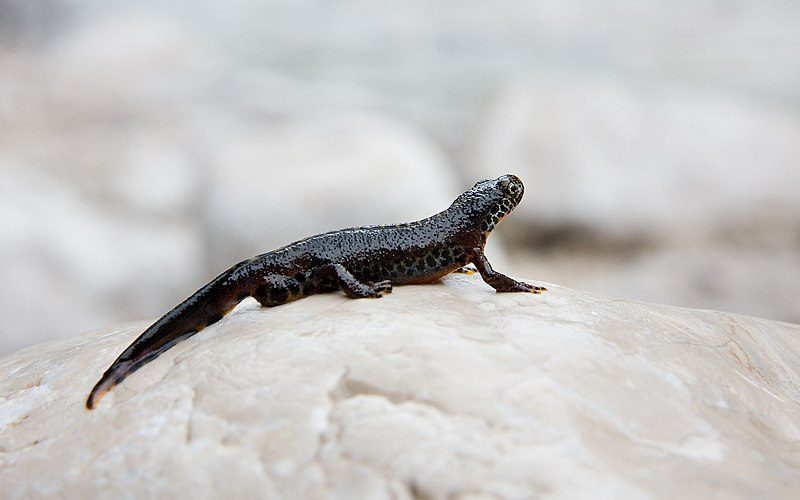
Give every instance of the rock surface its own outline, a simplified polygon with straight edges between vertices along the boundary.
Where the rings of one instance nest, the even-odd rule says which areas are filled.
[[[722,313],[635,303],[553,286],[547,295],[496,294],[475,276],[454,276],[437,285],[400,287],[382,300],[351,300],[339,294],[322,295],[268,310],[245,304],[224,320],[179,345],[126,380],[91,413],[83,407],[84,398],[98,376],[146,324],[139,323],[36,346],[0,359],[0,480],[5,498],[116,497],[423,498],[520,498],[543,497],[646,498],[788,498],[800,494],[800,326]]]

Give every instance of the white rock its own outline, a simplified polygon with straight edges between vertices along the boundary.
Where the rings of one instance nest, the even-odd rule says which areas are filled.
[[[800,326],[753,318],[629,302],[553,286],[547,295],[496,294],[475,276],[454,276],[437,285],[402,287],[381,300],[351,300],[338,293],[318,296],[272,309],[243,306],[222,321],[172,349],[119,385],[93,413],[83,407],[85,396],[103,370],[147,324],[140,323],[37,346],[0,359],[0,481],[4,498],[95,497],[447,498],[653,498],[791,498],[800,494],[800,424]]]
[[[207,161],[212,171],[207,196],[202,200],[214,267],[225,268],[233,262],[280,247],[298,239],[318,233],[350,226],[397,223],[421,219],[446,208],[461,190],[440,152],[418,132],[408,125],[378,116],[351,113],[337,116],[327,115],[306,116],[283,125],[259,126],[249,123],[227,131],[227,138],[218,140]]]

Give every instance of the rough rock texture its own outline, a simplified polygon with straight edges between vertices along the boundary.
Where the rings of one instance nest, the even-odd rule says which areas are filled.
[[[628,498],[791,497],[800,494],[800,326],[720,313],[634,303],[553,286],[546,295],[497,295],[475,276],[454,276],[437,285],[402,287],[382,300],[352,300],[338,294],[318,296],[269,310],[243,305],[229,317],[176,347],[128,379],[90,413],[83,406],[84,397],[104,368],[146,325],[141,323],[37,346],[0,359],[0,481],[5,498],[25,498],[58,495],[76,498],[133,496],[335,498],[479,498],[583,497]]]

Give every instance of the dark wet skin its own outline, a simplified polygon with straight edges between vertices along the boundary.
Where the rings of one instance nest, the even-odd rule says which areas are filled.
[[[417,284],[433,282],[452,272],[470,272],[462,266],[473,263],[485,282],[499,292],[517,292],[540,293],[547,289],[517,281],[493,270],[483,251],[489,234],[504,216],[511,212],[521,200],[525,188],[518,177],[508,174],[495,179],[480,181],[457,198],[447,210],[413,223],[344,229],[310,237],[237,264],[214,279],[145,330],[115,361],[92,390],[86,402],[87,408],[93,409],[104,394],[133,372],[177,343],[221,319],[246,297],[253,297],[264,306],[272,307],[315,294],[339,290],[353,298],[378,298],[391,291],[393,285]]]

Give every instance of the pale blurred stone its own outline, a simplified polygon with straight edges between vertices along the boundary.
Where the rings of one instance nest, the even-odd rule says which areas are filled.
[[[249,123],[225,130],[223,138],[216,138],[206,161],[211,171],[207,193],[203,200],[204,216],[213,264],[220,268],[253,255],[275,249],[298,239],[318,233],[345,227],[406,222],[427,217],[446,208],[461,191],[440,151],[420,133],[407,125],[378,115],[351,114],[306,116],[281,125],[259,126]]]
[[[573,249],[562,248],[557,251],[535,254],[519,251],[512,252],[508,267],[521,274],[538,276],[549,281],[559,279],[566,285],[626,298],[681,306],[723,310],[800,323],[800,253],[791,248],[771,248],[713,244],[694,246],[677,244],[647,251],[615,254],[602,252],[592,253],[580,247]]]
[[[37,346],[0,359],[0,481],[5,498],[84,497],[407,498],[792,498],[800,493],[800,459],[798,455],[800,399],[800,326],[728,314],[629,302],[553,286],[545,295],[496,294],[475,276],[454,276],[437,285],[402,287],[381,300],[355,300],[329,293],[268,310],[245,305],[223,320],[169,351],[123,382],[91,413],[83,407],[85,395],[108,364],[147,324],[138,323]]]
[[[61,180],[99,209],[126,210],[130,213],[168,218],[173,221],[184,219],[194,206],[202,177],[192,146],[192,114],[186,100],[208,81],[209,63],[201,70],[197,65],[208,56],[204,44],[186,34],[176,23],[150,16],[96,16],[68,31],[60,42],[39,51],[0,53],[0,69],[8,74],[0,86],[0,149],[13,162]]]
[[[506,170],[520,175],[526,186],[525,197],[505,231],[520,244],[513,270],[523,273],[536,271],[550,279],[576,287],[637,299],[703,308],[721,309],[791,321],[800,321],[800,270],[797,250],[800,244],[800,173],[795,160],[800,157],[800,118],[795,112],[742,93],[619,80],[595,75],[563,75],[512,84],[500,90],[486,116],[469,170],[473,177],[491,177]]]
[[[0,306],[0,354],[45,340],[69,335],[112,322],[155,314],[169,302],[180,300],[187,291],[198,285],[197,275],[202,275],[202,256],[200,252],[200,232],[193,226],[142,217],[116,210],[104,210],[80,197],[73,189],[48,176],[11,167],[0,159],[0,172],[5,177],[0,185],[0,232],[4,241],[0,248]]]
[[[530,228],[579,228],[616,237],[640,236],[660,242],[686,238],[709,239],[726,232],[741,232],[743,224],[750,230],[786,228],[788,241],[794,243],[800,204],[796,186],[800,186],[800,171],[795,163],[800,154],[800,117],[794,112],[733,93],[628,82],[586,74],[582,77],[555,77],[514,84],[500,90],[485,119],[470,171],[475,176],[490,177],[505,170],[519,174],[526,183],[526,197],[516,216],[527,218]]]

